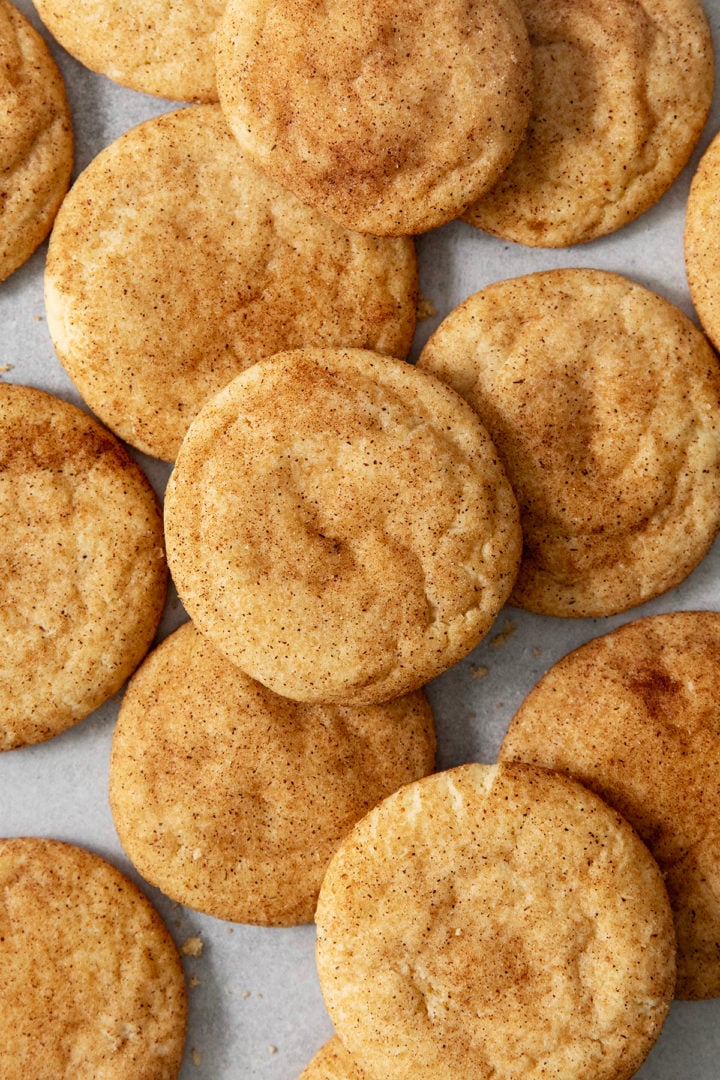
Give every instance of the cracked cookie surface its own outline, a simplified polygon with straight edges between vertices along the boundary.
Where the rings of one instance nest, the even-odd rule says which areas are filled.
[[[675,917],[678,946],[677,997],[693,999],[720,996],[720,673],[720,614],[713,612],[675,612],[638,620],[580,647],[553,666],[526,698],[510,725],[499,754],[502,760],[519,760],[559,770],[587,785],[625,816],[648,845],[663,871]]]
[[[42,38],[22,13],[6,0],[0,0],[0,165],[0,281],[5,279],[26,260],[45,238],[68,186],[73,162],[73,139],[71,118],[62,77]]]
[[[495,442],[520,504],[524,538],[523,561],[511,602],[542,614],[580,617],[610,615],[641,603],[681,582],[705,556],[720,526],[720,370],[708,341],[677,307],[631,280],[604,271],[573,269],[538,273],[494,284],[458,306],[439,327],[422,352],[418,365],[448,382],[472,404]]]
[[[390,1075],[397,1080],[501,1080],[592,1076],[598,1080],[627,1080],[637,1070],[659,1033],[673,994],[675,963],[672,917],[659,868],[630,826],[596,796],[566,777],[522,764],[474,765],[460,767],[411,784],[386,800],[355,827],[331,861],[317,906],[317,964],[324,998],[339,1037],[362,1071],[379,1080]]]
[[[385,704],[364,708],[297,703],[273,693],[231,664],[192,624],[185,624],[149,656],[132,679],[123,700],[113,739],[110,772],[110,802],[121,843],[139,872],[173,899],[220,918],[259,925],[290,925],[312,922],[324,870],[338,843],[361,816],[397,788],[434,770],[435,733],[426,695],[419,691]]]
[[[265,170],[307,202],[352,229],[378,235],[419,233],[452,219],[493,184],[518,148],[529,115],[531,64],[526,28],[514,0],[408,0],[402,5],[383,0],[355,4],[352,0],[230,0],[218,37],[218,85],[221,104],[241,145]]]
[[[171,937],[150,902],[130,880],[99,856],[67,843],[35,838],[0,839],[0,965],[3,975],[3,1007],[0,1011],[0,1075],[7,1078],[24,1076],[28,1080],[69,1077],[75,1080],[140,1080],[174,1080],[179,1071],[185,1034],[186,998],[182,964]]]
[[[113,436],[78,408],[36,389],[0,383],[0,595],[0,632],[4,645],[0,658],[0,750],[49,739],[83,718],[119,689],[150,647],[164,605],[167,577],[160,510],[155,494],[139,468]]]
[[[225,0],[74,0],[37,0],[35,5],[42,20],[64,48],[88,68],[132,89],[179,101],[217,101],[214,54],[217,28],[225,7]]]
[[[530,246],[559,247],[587,241],[624,226],[655,203],[684,168],[707,120],[713,92],[714,58],[711,31],[699,0],[617,0],[610,6],[602,0],[519,0],[533,49],[534,84],[532,113],[523,143],[497,185],[463,215],[473,226]]]
[[[376,703],[416,688],[469,652],[487,631],[510,591],[519,560],[520,536],[515,500],[489,437],[470,408],[450,388],[408,364],[362,350],[307,350],[279,354],[248,369],[205,406],[185,437],[166,495],[165,515],[169,562],[179,593],[197,627],[246,672],[280,694],[300,700]]]
[[[285,349],[309,345],[362,347],[404,358],[410,347],[415,324],[417,273],[414,245],[408,238],[378,239],[349,232],[306,206],[245,161],[217,106],[197,106],[141,123],[102,152],[75,183],[60,212],[50,243],[45,281],[48,326],[60,359],[88,404],[122,438],[151,455],[173,460],[186,429],[204,401],[257,359]]]

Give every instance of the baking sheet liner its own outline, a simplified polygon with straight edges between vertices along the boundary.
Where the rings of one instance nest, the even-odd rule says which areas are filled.
[[[108,858],[137,881],[159,909],[179,945],[196,936],[202,941],[202,954],[184,959],[190,985],[189,1029],[181,1080],[294,1080],[331,1032],[314,969],[314,928],[266,929],[225,923],[181,907],[139,879],[121,850],[108,806],[107,781],[110,744],[119,701],[119,694],[85,721],[46,743],[0,755],[0,835],[50,836],[77,843]],[[542,673],[570,649],[640,615],[679,609],[720,609],[720,542],[690,577],[667,595],[615,618],[574,621],[549,618],[505,608],[490,634],[471,655],[428,687],[439,731],[438,769],[471,761],[493,761],[510,717]],[[682,240],[687,191],[701,152],[720,128],[720,97],[716,91],[710,118],[689,166],[659,204],[623,230],[586,245],[554,251],[531,249],[490,237],[459,221],[417,238],[422,290],[437,312],[418,326],[412,359],[444,316],[464,298],[491,282],[545,268],[587,266],[623,273],[665,296],[694,318],[684,270]],[[80,399],[55,356],[45,323],[42,281],[47,243],[0,288],[0,366],[9,366],[2,379],[41,387],[80,405]],[[76,176],[103,147],[138,122],[179,106],[119,87],[85,69],[49,38],[28,0],[17,0],[17,5],[43,33],[65,77],[76,129]],[[696,1003],[675,1002],[658,1043],[637,1075],[644,1080],[717,1080],[720,1075],[720,1000]],[[171,467],[136,454],[160,496]],[[162,638],[187,618],[175,596],[171,595],[159,634]],[[708,0],[706,6],[717,51],[720,55],[720,8]]]

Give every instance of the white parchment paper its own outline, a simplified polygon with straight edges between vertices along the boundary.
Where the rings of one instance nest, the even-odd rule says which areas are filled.
[[[294,1080],[332,1031],[314,971],[314,928],[267,929],[228,924],[190,911],[172,902],[138,878],[119,846],[107,802],[108,757],[119,697],[64,734],[43,744],[0,755],[0,835],[50,836],[77,843],[108,858],[137,881],[159,909],[179,944],[196,934],[203,942],[202,954],[184,961],[191,985],[188,1039],[181,1080]],[[509,608],[502,612],[494,630],[467,659],[429,687],[438,727],[440,769],[473,760],[493,761],[510,717],[540,675],[570,649],[639,615],[676,609],[720,608],[720,543],[686,582],[662,598],[613,619],[576,621],[538,617]],[[535,270],[572,266],[600,267],[630,276],[668,298],[694,318],[684,273],[682,239],[687,191],[701,152],[720,128],[720,98],[716,92],[711,116],[699,147],[685,172],[658,205],[622,231],[587,245],[556,251],[531,250],[487,236],[456,222],[417,239],[422,289],[438,313],[419,325],[412,358],[443,317],[461,300],[491,282]],[[1,378],[44,388],[80,405],[80,399],[56,358],[45,324],[42,284],[46,244],[0,288],[0,365],[11,365]],[[49,41],[65,78],[76,127],[76,175],[101,149],[134,124],[178,106],[122,88],[90,72]],[[638,1076],[645,1080],[718,1080],[720,1076],[720,1002],[675,1003],[661,1037]],[[170,467],[136,454],[161,496]],[[161,638],[186,619],[176,598],[171,598],[161,629]],[[718,55],[720,51],[720,8],[717,0],[705,0]],[[49,40],[28,0],[15,2]]]

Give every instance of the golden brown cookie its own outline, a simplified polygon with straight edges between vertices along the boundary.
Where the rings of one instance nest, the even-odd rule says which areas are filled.
[[[705,555],[720,525],[720,371],[707,340],[678,308],[638,284],[614,274],[585,268],[538,273],[497,283],[468,299],[447,317],[425,347],[419,365],[448,382],[472,404],[495,441],[520,504],[524,538],[523,561],[511,602],[529,610],[559,616],[602,616],[625,610],[665,591],[683,580]]]
[[[434,770],[435,737],[431,709],[422,691],[370,708],[300,704],[278,696],[241,672],[188,622],[163,643],[145,661],[128,685],[114,736],[110,772],[110,802],[121,843],[139,872],[174,899],[222,919],[264,925],[290,925],[312,921],[324,869],[338,843],[361,816],[395,789]]]
[[[0,281],[5,279],[26,260],[46,237],[69,183],[73,160],[73,140],[71,118],[62,77],[43,40],[22,13],[6,0],[0,1]]]
[[[3,1004],[0,1013],[0,1074],[3,1078],[97,1080],[101,1077],[116,1080],[173,1080],[179,1073],[185,1032],[186,998],[182,966],[172,939],[150,902],[125,876],[99,856],[69,844],[36,838],[0,839],[0,967],[3,983]]]
[[[489,232],[531,246],[559,247],[590,240],[619,228],[652,206],[673,182],[687,162],[707,119],[713,93],[714,59],[711,31],[699,0],[594,0],[518,0],[533,46],[534,84],[532,116],[519,151],[497,185],[464,215],[470,223]]]
[[[717,179],[720,174],[720,136],[716,136],[704,154],[693,179],[688,198],[685,229],[685,258],[688,282],[693,302],[703,327],[716,348],[720,348],[720,184]]]
[[[180,101],[217,101],[214,55],[217,28],[225,7],[225,0],[110,0],[36,0],[35,5],[42,20],[57,39],[72,55],[87,67],[131,89]]]
[[[154,493],[141,471],[117,440],[78,408],[37,389],[0,383],[0,598],[0,751],[45,740],[80,720],[117,691],[148,650],[163,609],[167,577],[160,510]]]
[[[527,33],[515,0],[411,0],[401,4],[383,0],[360,4],[346,0],[229,0],[218,36],[217,71],[220,102],[242,147],[261,167],[305,201],[351,229],[384,236],[419,233],[455,217],[494,183],[517,149],[529,117],[531,62]]]
[[[298,700],[374,705],[416,688],[467,654],[487,631],[511,589],[517,569],[521,541],[515,500],[491,441],[468,405],[438,380],[405,363],[362,350],[307,350],[279,354],[250,368],[207,403],[187,433],[166,493],[165,518],[169,561],[178,591],[196,625],[238,666],[276,692]]]
[[[302,1073],[299,1080],[367,1080],[366,1075],[361,1072],[338,1038],[334,1036],[323,1045]]]
[[[330,863],[317,906],[317,964],[324,998],[340,1039],[362,1070],[375,1080],[518,1080],[565,1080],[569,1077],[626,1080],[634,1074],[658,1035],[671,1001],[675,975],[675,947],[671,912],[659,868],[630,826],[598,797],[566,777],[519,763],[490,766],[473,764],[415,782],[384,801],[353,829]]]
[[[520,760],[557,769],[580,780],[617,809],[633,824],[661,866],[674,910],[678,945],[678,997],[695,999],[720,996],[720,642],[720,614],[712,612],[677,612],[638,620],[580,647],[551,668],[526,699],[512,722],[500,752],[502,760]]]
[[[99,155],[73,186],[53,230],[46,272],[46,303],[49,328],[61,360],[89,406],[121,437],[151,455],[173,460],[188,426],[203,402],[254,361],[283,349],[312,345],[365,347],[404,358],[410,348],[415,324],[417,269],[413,242],[407,238],[379,239],[352,234],[311,209],[245,161],[217,106],[196,106],[148,121],[129,131]]]

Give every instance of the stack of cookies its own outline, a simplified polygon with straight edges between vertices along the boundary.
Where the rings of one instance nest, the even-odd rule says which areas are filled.
[[[307,1067],[303,1080],[465,1080],[470,1077],[630,1080],[657,1039],[673,997],[720,997],[720,764],[716,710],[720,615],[691,612],[634,621],[578,650],[548,672],[513,719],[496,765],[470,764],[435,774],[436,733],[424,685],[470,654],[507,602],[542,616],[602,619],[674,589],[703,560],[720,529],[720,370],[709,340],[676,306],[624,275],[593,269],[548,270],[493,283],[452,310],[409,365],[419,299],[414,236],[461,217],[478,229],[528,246],[561,247],[592,240],[628,223],[658,201],[687,162],[708,117],[715,69],[710,31],[698,0],[483,0],[389,1],[250,0],[157,6],[37,0],[38,15],[75,58],[127,87],[191,104],[129,130],[93,159],[66,196],[73,146],[63,83],[41,39],[7,0],[0,0],[7,186],[0,209],[0,276],[8,277],[52,230],[45,272],[47,324],[61,365],[106,429],[75,407],[32,388],[0,384],[0,542],[3,548],[0,750],[43,742],[81,720],[127,682],[112,745],[108,795],[120,843],[141,876],[174,900],[219,919],[270,927],[318,922],[318,976],[337,1034]],[[39,1026],[52,1076],[172,1079],[180,1071],[187,1005],[177,952],[154,910],[110,864],[72,845],[29,838],[0,841],[0,869],[7,909],[0,922],[0,954],[14,1003],[0,1018],[0,1075],[41,1077],[32,1058]],[[687,216],[687,277],[707,336],[720,343],[713,143],[695,179]],[[120,441],[173,465],[162,514],[151,487]],[[165,604],[168,566],[190,620],[150,652]],[[37,896],[53,917],[40,927]]]
[[[110,796],[120,838],[136,865],[169,895],[220,917],[261,924],[311,922],[324,869],[335,847],[358,818],[398,787],[433,771],[436,735],[421,685],[468,653],[489,628],[510,593],[520,559],[521,535],[515,499],[489,439],[470,407],[442,382],[404,363],[364,350],[305,349],[280,354],[252,365],[202,408],[183,441],[164,504],[168,557],[179,593],[192,620],[154,652],[134,677],[124,700],[112,750]]]
[[[407,786],[367,815],[340,847],[324,880],[317,912],[317,963],[325,1000],[343,1044],[362,1075],[379,1078],[566,1077],[628,1078],[636,1071],[659,1033],[674,991],[675,945],[670,907],[658,865],[628,824],[595,795],[562,775],[519,763],[495,766],[466,765]]]

